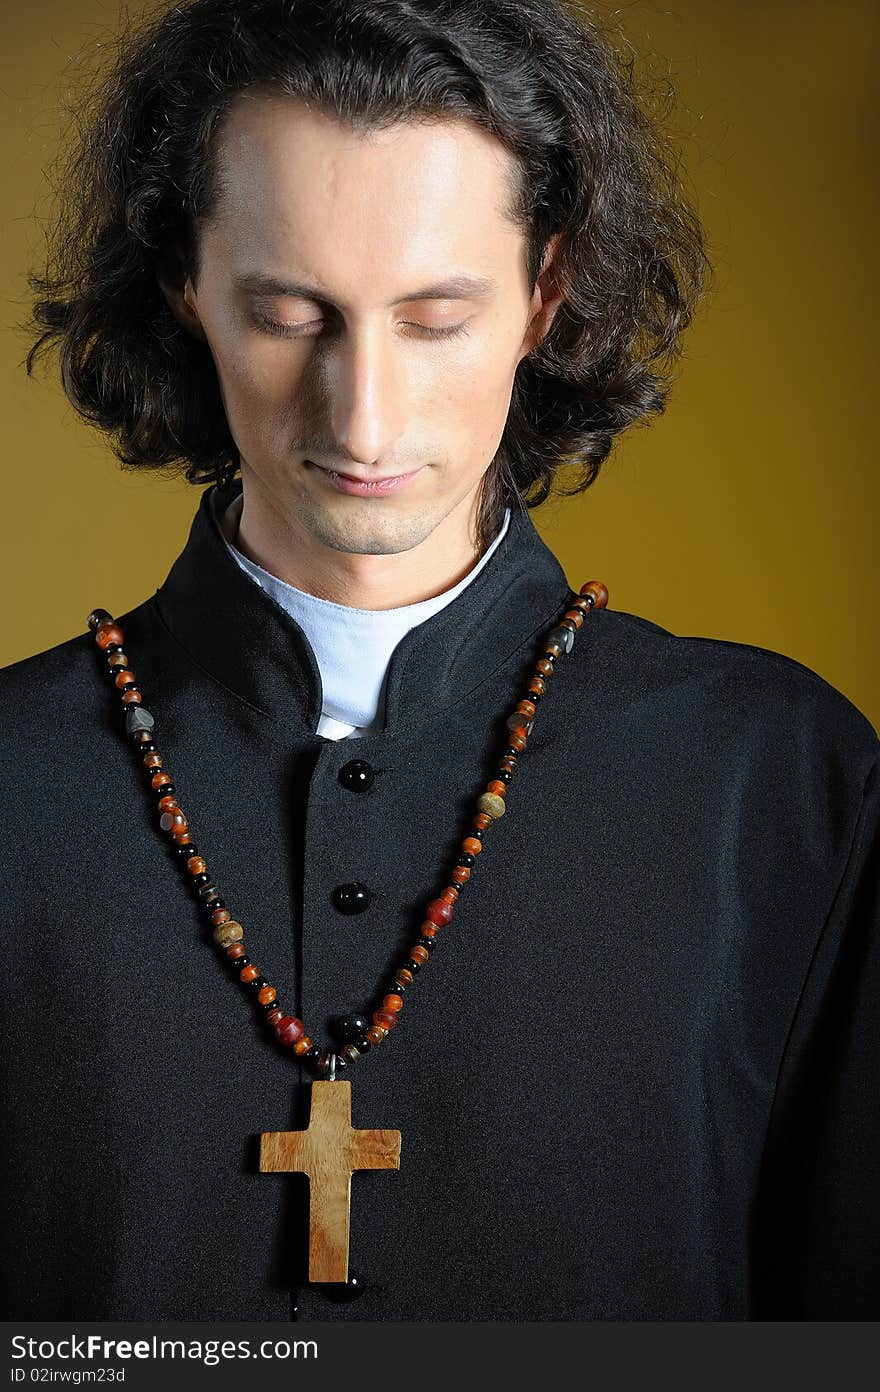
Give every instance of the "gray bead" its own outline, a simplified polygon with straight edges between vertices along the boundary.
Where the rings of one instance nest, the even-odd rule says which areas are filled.
[[[547,638],[554,639],[562,644],[566,654],[571,652],[574,644],[574,633],[569,629],[565,627],[556,627],[548,633]]]
[[[126,711],[126,731],[129,736],[139,731],[154,729],[154,718],[150,712],[141,706],[130,706]]]

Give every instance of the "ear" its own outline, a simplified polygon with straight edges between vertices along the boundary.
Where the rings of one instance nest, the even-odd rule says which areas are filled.
[[[175,317],[187,331],[200,340],[206,341],[206,336],[197,312],[195,292],[186,269],[184,253],[180,242],[175,242],[165,247],[156,268],[157,282]]]
[[[562,233],[556,232],[548,239],[541,267],[529,307],[529,323],[517,359],[517,363],[536,348],[546,335],[563,300],[563,295],[558,286],[552,261]]]

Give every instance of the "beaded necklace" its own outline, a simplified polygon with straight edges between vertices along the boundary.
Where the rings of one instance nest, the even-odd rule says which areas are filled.
[[[351,1128],[351,1082],[338,1077],[392,1033],[417,975],[428,962],[483,849],[484,832],[506,812],[506,794],[559,658],[570,652],[587,613],[607,605],[609,592],[600,580],[584,583],[558,622],[543,636],[541,653],[527,674],[526,692],[507,719],[507,743],[494,774],[476,801],[476,810],[446,887],[426,904],[417,939],[384,991],[370,1020],[355,1012],[339,1019],[335,1049],[321,1048],[306,1032],[303,1022],[280,1006],[277,991],[251,959],[244,944],[244,927],[232,914],[210,874],[177,797],[177,791],[154,741],[155,719],[147,709],[124,647],[124,631],[108,611],[95,608],[86,620],[115,687],[120,692],[126,732],[146,770],[149,792],[156,801],[159,829],[169,837],[186,878],[213,930],[211,935],[281,1045],[312,1072],[309,1124],[307,1130],[268,1132],[260,1134],[260,1172],[300,1172],[310,1176],[309,1282],[349,1286],[350,1175],[356,1170],[399,1169],[402,1136],[399,1131]]]

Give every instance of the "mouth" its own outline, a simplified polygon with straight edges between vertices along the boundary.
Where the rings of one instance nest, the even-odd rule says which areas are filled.
[[[306,466],[318,472],[337,491],[363,497],[380,497],[400,490],[421,474],[426,466],[421,467],[409,473],[375,478],[364,478],[326,469],[306,459]]]

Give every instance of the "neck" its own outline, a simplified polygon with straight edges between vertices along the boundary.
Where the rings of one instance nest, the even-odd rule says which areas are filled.
[[[243,477],[242,497],[235,503],[227,536],[244,556],[289,585],[333,603],[369,610],[396,608],[436,597],[457,584],[470,572],[482,554],[474,542],[476,491],[466,496],[423,540],[405,551],[383,554],[349,552],[330,547],[313,536],[295,515],[283,514],[250,473]]]

